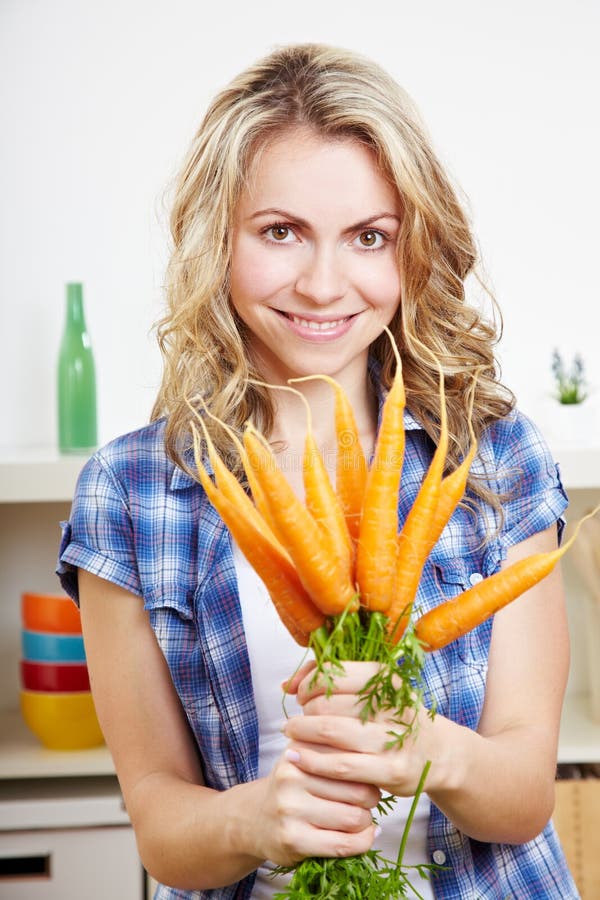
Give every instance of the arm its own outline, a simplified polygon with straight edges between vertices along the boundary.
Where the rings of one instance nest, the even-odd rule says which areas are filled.
[[[202,772],[188,724],[140,598],[79,568],[80,605],[88,664],[98,717],[113,758],[143,864],[158,881],[184,889],[204,889],[234,883],[253,870],[266,858],[285,865],[311,854],[343,855],[362,852],[371,846],[374,831],[369,810],[380,798],[374,787],[307,776],[283,756],[269,777],[218,792],[203,785]]]
[[[417,735],[400,750],[382,751],[390,724],[384,720],[362,725],[355,715],[355,693],[370,675],[364,664],[347,665],[348,679],[341,683],[340,692],[327,700],[320,691],[309,690],[309,676],[298,686],[305,713],[330,713],[346,717],[335,726],[329,715],[307,715],[290,720],[285,733],[300,744],[300,764],[308,772],[367,781],[399,795],[413,794],[425,761],[433,761],[426,788],[432,800],[458,828],[479,841],[520,843],[535,837],[547,823],[553,808],[556,759],[560,717],[569,664],[568,634],[560,572],[557,568],[550,576],[496,615],[493,624],[485,702],[477,733],[437,715],[432,722],[421,709]],[[506,565],[533,552],[556,547],[556,530],[554,526],[509,549]],[[309,744],[325,740],[331,744],[337,731],[339,754],[316,754]]]

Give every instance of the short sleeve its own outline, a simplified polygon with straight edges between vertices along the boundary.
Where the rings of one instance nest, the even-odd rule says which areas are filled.
[[[78,603],[77,569],[81,568],[141,596],[142,592],[135,552],[133,528],[126,495],[103,462],[100,454],[95,454],[84,467],[78,479],[69,521],[62,523],[63,532],[56,572],[65,591]]]
[[[564,523],[563,514],[568,504],[568,498],[562,484],[558,467],[554,461],[545,440],[536,425],[522,413],[516,413],[509,422],[498,423],[498,446],[501,451],[497,461],[498,489],[504,497],[504,521],[501,538],[504,548],[514,545],[556,523],[560,540]]]

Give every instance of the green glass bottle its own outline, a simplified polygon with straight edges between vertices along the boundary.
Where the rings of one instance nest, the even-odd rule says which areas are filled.
[[[79,283],[66,284],[66,319],[59,352],[57,378],[58,412],[58,440],[60,453],[87,453],[97,446],[96,383],[94,360],[89,335],[86,328],[83,299],[83,286]]]

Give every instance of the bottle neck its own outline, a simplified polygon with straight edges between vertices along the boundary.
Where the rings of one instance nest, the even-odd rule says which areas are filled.
[[[66,316],[67,326],[76,326],[81,329],[85,329],[85,319],[83,301],[83,289],[81,284],[75,283],[71,284],[67,284],[66,293]]]

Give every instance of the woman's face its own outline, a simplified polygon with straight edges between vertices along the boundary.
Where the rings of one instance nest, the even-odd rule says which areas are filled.
[[[238,202],[234,223],[231,270],[231,301],[250,331],[253,356],[264,378],[272,382],[284,382],[291,377],[317,373],[335,376],[342,381],[365,373],[369,346],[393,317],[400,300],[400,283],[395,250],[402,208],[396,191],[380,173],[372,152],[355,140],[329,140],[299,129],[277,138],[261,155],[249,185]]]

